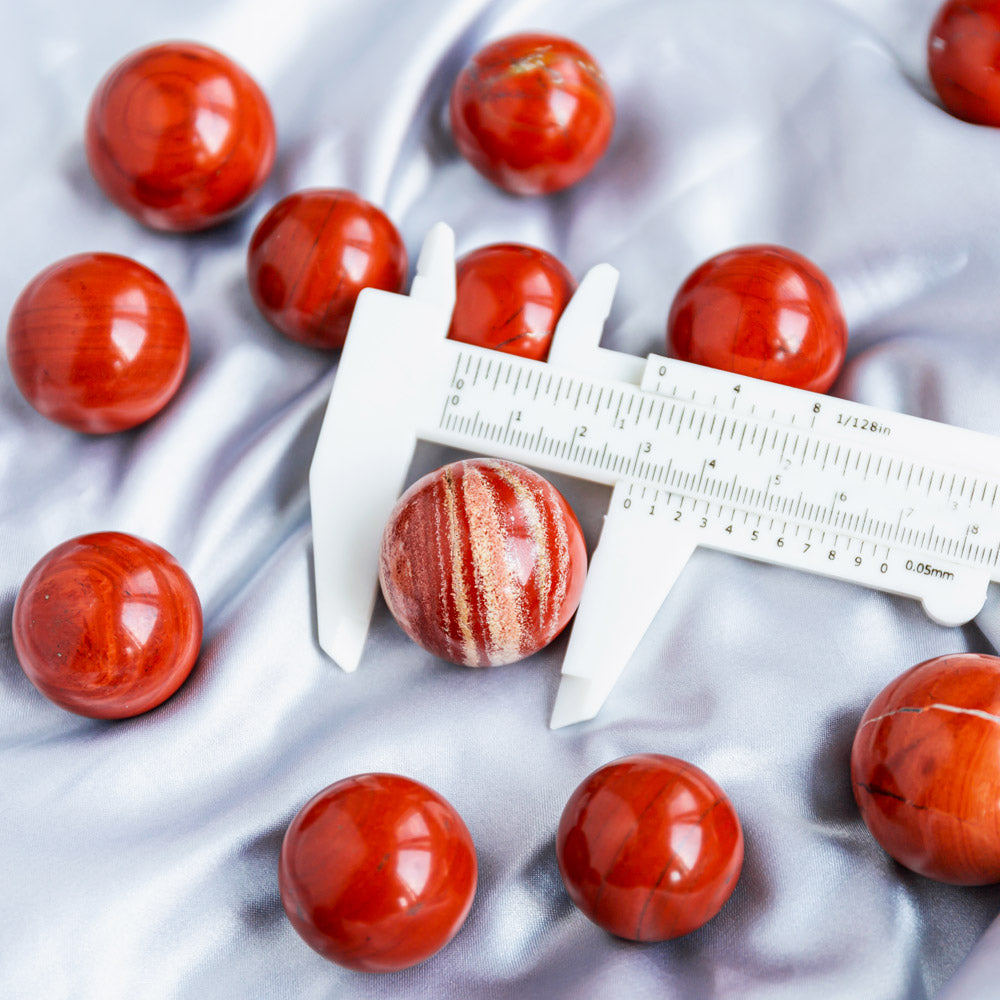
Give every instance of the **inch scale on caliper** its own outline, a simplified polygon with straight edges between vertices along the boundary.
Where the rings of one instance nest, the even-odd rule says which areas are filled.
[[[319,644],[345,671],[357,668],[375,602],[378,539],[401,490],[418,438],[614,486],[611,501],[570,636],[551,724],[555,727],[594,717],[695,548],[700,545],[920,599],[929,616],[943,625],[962,625],[982,608],[990,579],[1000,579],[1000,440],[987,435],[660,357],[637,358],[598,347],[618,275],[608,264],[591,268],[564,312],[544,364],[446,340],[455,295],[453,234],[441,224],[425,240],[410,297],[367,289],[358,300],[313,462],[311,480]]]

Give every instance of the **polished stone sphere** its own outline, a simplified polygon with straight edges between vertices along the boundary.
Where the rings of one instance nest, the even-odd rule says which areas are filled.
[[[273,165],[276,148],[275,128],[268,101],[255,81],[228,57],[206,46],[190,42],[165,42],[132,53],[115,65],[99,83],[91,100],[86,123],[85,148],[90,169],[101,189],[116,204],[149,228],[182,232],[205,229],[226,220],[240,210],[265,182]]]
[[[954,884],[979,885],[1000,882],[1000,658],[986,654],[961,653],[939,656],[916,665],[893,680],[873,699],[858,725],[851,756],[851,778],[854,795],[865,824],[884,850],[903,866],[935,880]]]
[[[15,603],[12,626],[15,650],[21,667],[38,690],[57,705],[77,714],[102,719],[121,719],[141,714],[161,704],[180,687],[196,663],[202,639],[202,613],[199,598],[189,577],[170,554],[154,543],[120,532],[102,532],[76,537],[55,547],[36,564],[22,583]]]
[[[96,434],[115,432],[135,427],[157,414],[174,396],[186,371],[190,353],[188,326],[180,304],[164,281],[148,268],[127,257],[105,253],[84,253],[59,261],[38,274],[20,294],[10,315],[7,331],[7,355],[13,379],[28,402],[43,416],[78,431]]]
[[[565,189],[583,179],[594,167],[609,145],[615,119],[614,101],[608,83],[593,57],[576,42],[556,35],[525,33],[504,37],[485,46],[472,57],[460,73],[452,89],[449,108],[452,133],[460,153],[482,174],[507,192],[524,195],[547,194]]]
[[[556,841],[558,865],[569,896],[586,917],[614,935],[636,941],[661,941],[682,936],[702,926],[718,913],[736,887],[745,855],[742,828],[732,804],[717,783],[698,767],[674,757],[644,752],[613,761],[591,774],[571,795],[561,816]]]
[[[477,881],[477,859],[469,830],[455,809],[435,791],[416,781],[395,774],[372,773],[351,776],[326,787],[301,808],[287,829],[280,854],[279,883],[282,902],[289,921],[305,942],[322,956],[347,968],[367,972],[393,972],[429,959],[456,935],[464,922],[473,902]]]
[[[568,623],[578,605],[586,574],[586,549],[580,525],[564,498],[547,480],[528,468],[503,460],[479,458],[452,463],[416,481],[397,502],[384,531],[380,556],[380,582],[388,607],[404,631],[423,648],[446,660],[472,667],[506,664],[528,657],[552,641]]]

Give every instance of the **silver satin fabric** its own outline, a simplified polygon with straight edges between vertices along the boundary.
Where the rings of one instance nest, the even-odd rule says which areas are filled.
[[[1000,996],[1000,889],[942,886],[900,869],[869,838],[852,801],[847,762],[854,729],[870,698],[897,673],[930,656],[966,650],[995,653],[1000,631],[997,590],[973,624],[948,630],[931,623],[914,602],[722,554],[697,551],[597,719],[556,733],[547,729],[566,639],[521,665],[474,672],[437,661],[407,640],[379,600],[360,670],[345,676],[316,646],[306,474],[338,358],[289,343],[257,314],[245,284],[244,252],[255,223],[280,196],[307,186],[346,186],[381,205],[398,224],[413,258],[434,221],[454,226],[460,252],[499,239],[533,243],[556,253],[578,277],[602,260],[622,274],[602,345],[638,355],[663,351],[666,314],[678,284],[704,258],[742,242],[790,245],[824,267],[839,291],[850,328],[849,359],[834,394],[999,435],[1000,131],[960,123],[935,104],[926,76],[923,47],[937,0],[368,0],[180,0],[9,3],[1,88],[0,301],[6,310],[32,275],[67,254],[95,249],[131,255],[160,274],[180,297],[192,329],[192,362],[178,397],[157,419],[132,432],[90,439],[44,421],[20,397],[7,370],[0,379],[2,654],[0,658],[0,997],[33,1000],[221,998],[721,998],[984,998]],[[345,971],[317,957],[294,933],[281,911],[275,870],[284,827],[309,796],[338,778],[368,770],[398,771],[432,785],[462,813],[477,844],[481,883],[469,920],[452,945],[422,966],[379,978]],[[86,104],[100,76],[127,51],[169,37],[211,43],[247,67],[270,97],[279,130],[279,160],[263,192],[236,222],[197,236],[149,232],[109,204],[89,176],[81,145]],[[74,717],[43,700],[18,669],[8,623],[19,582],[39,557],[64,539],[99,528],[130,531],[165,545],[191,573],[207,615],[203,655],[189,682],[165,707],[132,721],[101,723]],[[744,822],[747,860],[735,895],[711,924],[676,942],[642,946],[610,938],[571,907],[558,876],[553,837],[565,798],[598,765],[639,750],[669,753],[701,765],[726,789]],[[528,28],[556,31],[580,41],[604,67],[618,101],[618,123],[608,155],[584,184],[551,198],[512,198],[493,188],[457,155],[445,126],[448,89],[463,61],[487,39]],[[556,478],[595,545],[609,491],[588,483]],[[409,478],[456,455],[420,445]]]

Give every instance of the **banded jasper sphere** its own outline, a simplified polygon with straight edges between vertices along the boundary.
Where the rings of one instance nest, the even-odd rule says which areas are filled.
[[[597,769],[573,792],[564,809],[557,832],[557,859],[564,884],[575,905],[592,921],[616,936],[637,941],[660,941],[679,937],[700,927],[717,914],[735,889],[743,864],[744,842],[740,821],[729,799],[713,779],[693,764],[662,754],[644,753],[622,758]]]
[[[418,480],[400,498],[384,531],[380,556],[380,582],[388,607],[404,631],[423,648],[446,660],[472,667],[506,664],[525,658],[551,642],[566,626],[578,605],[586,573],[586,549],[579,523],[562,495],[539,474],[509,461],[478,458],[452,463]]]
[[[861,719],[852,748],[851,776],[854,795],[865,824],[883,849],[903,866],[930,878],[952,884],[979,885],[1000,882],[1000,657],[963,653],[936,657],[916,665],[888,684],[873,700]]]
[[[576,287],[573,277],[558,259],[546,251],[529,245],[505,243],[483,246],[463,255],[456,263],[456,301],[448,337],[454,340],[544,362],[548,354],[556,326]]]
[[[20,588],[13,611],[13,638],[17,657],[27,677],[43,695],[66,710],[93,718],[118,719],[138,715],[160,705],[180,687],[196,663],[202,636],[202,613],[199,598],[189,577],[170,554],[152,542],[122,532],[100,532],[74,538],[55,547],[34,566]]]
[[[306,943],[326,959],[353,970],[376,973],[402,970],[430,958],[459,932],[471,908],[477,884],[477,860],[471,835],[458,812],[438,793],[419,782],[396,774],[370,773],[345,778],[320,791],[294,817],[284,837],[279,864],[279,883],[282,902],[289,921]]]
[[[228,57],[210,47],[190,42],[165,42],[134,52],[113,67],[97,86],[88,111],[85,145],[89,166],[98,184],[112,201],[142,223],[157,230],[184,232],[204,229],[224,221],[240,210],[265,182],[273,165],[276,147],[275,128],[269,104],[257,83]]]
[[[834,382],[842,366],[847,348],[847,329],[836,290],[826,275],[803,255],[782,246],[763,244],[737,247],[708,259],[687,277],[676,294],[667,321],[667,343],[674,356],[685,361],[816,392],[825,392]]]

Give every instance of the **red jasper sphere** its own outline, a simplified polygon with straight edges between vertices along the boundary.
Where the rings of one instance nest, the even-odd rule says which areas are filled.
[[[359,292],[367,286],[398,293],[404,286],[408,265],[405,245],[395,226],[380,209],[346,189],[314,189],[293,193],[280,201],[265,215],[252,236],[247,259],[249,286],[254,299],[264,316],[287,337],[315,348],[342,348]]]
[[[971,123],[1000,127],[1000,0],[950,0],[941,6],[931,29],[928,40],[928,67],[931,80],[945,108],[953,115]]]
[[[61,707],[84,716],[106,719],[129,718],[154,708],[171,696],[188,676],[198,656],[202,635],[202,616],[199,598],[189,578],[172,556],[158,545],[121,532],[103,532],[77,537],[54,548],[33,567],[20,588],[13,612],[13,635],[16,654],[25,673],[42,694]]]
[[[388,607],[405,632],[422,647],[441,658],[468,666],[488,666],[515,662],[543,648],[561,632],[577,608],[586,573],[586,549],[579,523],[562,495],[542,476],[513,462],[481,458],[454,462],[418,480],[399,499],[384,530],[380,558],[380,582]]]
[[[676,758],[658,754],[637,754],[609,763],[592,774],[573,792],[561,816],[556,842],[558,865],[569,896],[586,917],[614,935],[637,941],[660,941],[682,936],[702,926],[718,912],[734,890],[742,868],[745,844],[738,816],[722,789],[699,768]]]
[[[460,929],[471,907],[477,883],[477,860],[471,836],[461,817],[445,799],[418,781],[392,774],[361,774],[334,783],[312,798],[295,816],[286,833],[280,855],[279,882],[283,908],[296,931],[319,955],[348,968],[370,973],[402,970],[427,959],[446,945]]]
[[[953,884],[978,885],[1000,882],[1000,657],[969,653],[940,656],[921,663],[900,675],[878,694],[863,715],[854,740],[851,762],[852,789],[864,822],[883,849],[902,865],[930,878]]]
[[[254,80],[226,56],[205,46],[188,42],[167,42],[134,52],[115,65],[98,85],[88,111],[85,142],[86,154],[93,176],[110,199],[146,226],[165,231],[190,231],[208,228],[234,215],[263,184],[272,168],[276,145],[274,124],[268,101]]]
[[[484,176],[510,193],[527,195],[552,193],[572,185],[588,174],[603,154],[611,138],[615,116],[613,97],[602,71],[588,52],[571,40],[547,34],[525,33],[500,39],[478,51],[460,73],[450,95],[450,125],[460,153]]]
[[[481,247],[462,256],[456,263],[457,296],[448,338],[540,361],[547,357],[556,325],[576,286],[573,277],[557,258],[542,249],[519,244],[507,243]]]
[[[753,245],[732,249],[709,259],[688,276],[674,298],[668,319],[667,336],[669,349],[681,360],[817,392],[825,392],[835,380],[845,359],[847,330],[836,292],[828,278],[804,256],[781,246]]]
[[[26,286],[13,307],[7,330],[7,356],[14,380],[29,403],[45,417],[76,430],[91,433],[113,432],[137,426],[159,412],[177,391],[186,370],[190,351],[188,328],[182,309],[166,284],[151,270],[128,258],[106,253],[87,253],[67,258],[45,269]]]

